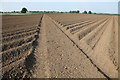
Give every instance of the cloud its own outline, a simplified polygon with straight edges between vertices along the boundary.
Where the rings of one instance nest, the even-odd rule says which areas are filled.
[[[120,0],[0,0],[0,2],[118,2]]]

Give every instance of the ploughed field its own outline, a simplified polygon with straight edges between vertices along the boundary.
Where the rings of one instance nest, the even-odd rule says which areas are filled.
[[[82,14],[73,14],[65,13],[67,14],[58,13],[56,14],[47,14],[31,15],[3,16],[2,18],[3,22],[2,27],[2,53],[1,51],[2,57],[2,69],[3,77],[6,78],[14,77],[21,78],[27,77],[36,78],[91,78],[117,78],[118,76],[118,68],[119,70],[118,63],[118,17],[113,15],[104,15]]]
[[[2,71],[3,77],[8,78],[16,76],[21,77],[25,77],[27,73],[27,69],[25,68],[29,65],[26,65],[25,61],[27,61],[26,59],[28,58],[31,53],[32,55],[32,53],[36,39],[36,37],[39,33],[39,29],[38,25],[40,22],[40,18],[41,20],[42,15],[20,15],[18,16],[2,16],[2,22],[3,20],[2,29],[2,53],[1,51],[2,57]]]

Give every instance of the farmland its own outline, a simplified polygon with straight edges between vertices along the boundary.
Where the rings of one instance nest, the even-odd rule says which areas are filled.
[[[1,43],[2,49],[2,73],[4,78],[10,78],[14,77],[19,78],[26,78],[24,77],[31,78],[108,78],[106,79],[113,78],[117,78],[118,76],[118,68],[119,70],[118,63],[118,19],[117,15],[98,15],[92,14],[60,13],[51,13],[49,14],[43,14],[21,15],[3,15],[2,18],[2,45]]]

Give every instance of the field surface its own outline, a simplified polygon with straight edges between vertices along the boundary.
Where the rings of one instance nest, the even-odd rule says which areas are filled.
[[[106,78],[108,79],[113,78],[117,78],[118,76],[118,68],[119,70],[118,63],[118,17],[114,15],[102,15],[84,14],[80,14],[58,13],[56,14],[47,14],[25,15],[6,15],[2,16],[2,45],[1,43],[2,49],[2,70],[3,78],[10,78],[14,77],[19,78],[23,78],[27,77],[28,78]]]

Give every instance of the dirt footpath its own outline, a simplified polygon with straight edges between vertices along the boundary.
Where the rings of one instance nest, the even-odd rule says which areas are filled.
[[[42,25],[40,29],[40,33],[38,41],[39,44],[36,49],[35,53],[36,61],[36,65],[34,67],[34,72],[32,73],[33,77],[38,78],[45,78],[43,77],[50,78],[48,77],[57,78],[104,78],[104,76],[95,68],[81,51],[75,46],[74,45],[64,33],[58,28],[57,27],[45,14],[42,21]]]

